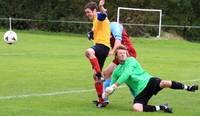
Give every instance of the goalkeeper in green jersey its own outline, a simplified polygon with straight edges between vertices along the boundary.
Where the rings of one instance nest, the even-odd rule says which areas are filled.
[[[159,78],[151,76],[151,75],[144,71],[139,62],[133,57],[128,57],[127,58],[128,54],[126,47],[125,47],[121,45],[117,48],[115,52],[115,56],[118,60],[120,63],[113,72],[110,86],[106,88],[105,92],[103,94],[103,98],[105,99],[115,91],[118,87],[124,83],[129,87],[130,91],[134,97],[133,103],[132,107],[134,111],[141,112],[147,112],[162,111],[170,113],[172,113],[172,108],[169,107],[168,104],[158,105],[156,106],[148,105],[148,102],[153,95],[155,95],[164,88],[167,88],[185,90],[194,92],[194,91],[198,90],[198,85],[194,85],[190,86],[184,85],[182,83],[174,81],[168,80],[162,80]]]

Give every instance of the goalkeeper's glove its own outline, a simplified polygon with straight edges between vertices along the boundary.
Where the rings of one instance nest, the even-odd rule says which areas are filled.
[[[88,38],[89,40],[93,40],[94,39],[93,36],[93,31],[89,31],[88,34]]]
[[[102,95],[103,99],[109,98],[107,97],[112,94],[114,91],[114,90],[118,88],[118,84],[116,83],[112,85],[111,86],[106,88],[106,89],[103,93]]]

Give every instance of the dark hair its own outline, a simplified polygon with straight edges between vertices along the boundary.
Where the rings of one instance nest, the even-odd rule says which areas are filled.
[[[90,8],[93,12],[95,8],[97,11],[98,7],[96,2],[90,2],[86,4],[84,8],[85,9],[89,8],[89,10]]]

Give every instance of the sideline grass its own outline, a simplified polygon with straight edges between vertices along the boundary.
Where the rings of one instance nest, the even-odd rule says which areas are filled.
[[[75,90],[84,89],[93,89],[93,83],[90,64],[84,56],[84,50],[92,45],[92,43],[88,41],[86,37],[82,35],[58,33],[39,32],[21,31],[17,32],[19,39],[17,43],[12,45],[8,45],[1,41],[0,42],[0,96],[12,96],[37,93],[39,94],[46,93]],[[95,116],[103,116],[107,115],[112,116],[131,115],[138,116],[153,115],[151,116],[170,115],[165,113],[136,113],[131,111],[131,105],[132,99],[127,87],[118,90],[116,93],[111,96],[111,103],[106,109],[96,109],[91,101],[96,98],[95,92],[76,93],[53,96],[30,97],[26,98],[19,98],[7,100],[0,100],[0,115],[3,116],[28,116],[80,116],[84,115]],[[138,59],[146,70],[153,75],[158,76],[164,79],[185,80],[200,79],[200,44],[192,43],[182,40],[164,40],[142,39],[132,39],[138,53]],[[161,104],[167,102],[174,108],[173,116],[198,116],[200,113],[200,98],[199,100],[200,93],[199,91],[195,93],[190,93],[183,91],[175,91],[168,89],[164,90],[158,95],[152,98],[149,104]],[[0,37],[3,37],[4,30],[0,30]],[[108,57],[106,65],[113,59]],[[193,82],[184,82],[187,84],[191,84]],[[198,81],[194,83],[200,84]]]

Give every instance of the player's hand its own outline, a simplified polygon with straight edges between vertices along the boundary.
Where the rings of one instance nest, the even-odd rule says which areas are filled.
[[[109,56],[110,56],[114,55],[114,51],[109,51],[108,57]]]
[[[110,96],[118,86],[116,83],[112,85],[111,86],[106,88],[106,89],[103,93],[102,95],[103,99],[108,98],[109,94]]]
[[[93,36],[93,31],[89,31],[88,34],[88,38],[89,40],[93,40],[94,39]]]
[[[107,15],[107,9],[104,8],[105,0],[100,0],[99,3],[99,8],[102,13]]]
[[[105,0],[100,0],[99,2],[99,6],[103,6],[105,4]]]
[[[114,88],[112,87],[107,87],[105,91],[106,93],[110,95],[114,90]]]

